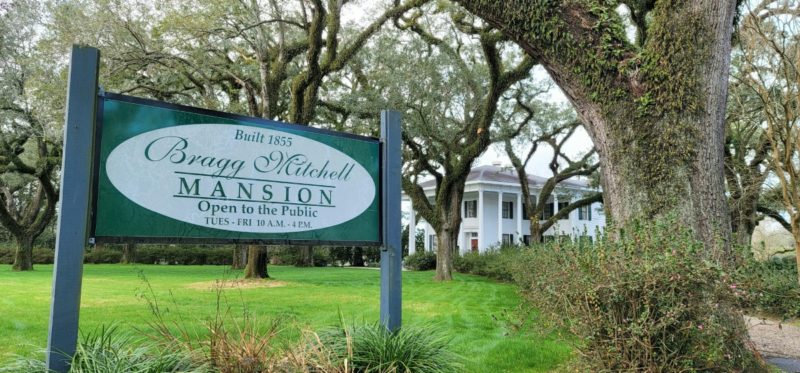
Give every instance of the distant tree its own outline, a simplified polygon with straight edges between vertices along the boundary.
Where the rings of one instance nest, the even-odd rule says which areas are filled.
[[[0,222],[11,234],[17,243],[13,266],[13,270],[24,271],[33,269],[33,242],[48,226],[54,216],[58,193],[55,180],[60,154],[60,142],[56,135],[54,118],[58,116],[58,110],[42,104],[53,104],[46,100],[48,78],[58,82],[54,72],[42,62],[34,45],[38,37],[37,21],[42,11],[36,2],[18,1],[4,6],[0,21],[0,55],[4,57],[0,59]]]
[[[773,172],[779,183],[784,207],[789,216],[789,221],[794,238],[798,264],[800,264],[800,70],[798,64],[800,54],[800,12],[793,2],[764,0],[756,5],[743,20],[739,35],[742,46],[743,72],[740,79],[760,98],[764,121],[766,138],[771,150],[769,159]],[[800,283],[800,270],[797,278]]]
[[[770,174],[769,161],[771,150],[764,128],[764,118],[761,101],[748,85],[741,82],[745,71],[741,69],[741,54],[735,54],[734,58],[726,119],[725,145],[724,152],[726,189],[728,190],[728,201],[734,242],[740,245],[750,245],[753,232],[761,219],[767,206],[762,200],[766,180]]]
[[[514,97],[529,77],[535,61],[520,56],[520,52],[498,32],[453,6],[445,3],[439,3],[396,19],[395,26],[406,33],[382,34],[362,55],[369,63],[354,64],[348,88],[360,91],[356,99],[327,103],[324,108],[355,118],[362,117],[382,107],[392,107],[403,112],[404,131],[403,136],[404,153],[403,190],[409,196],[418,215],[432,226],[437,236],[437,259],[436,280],[451,281],[453,257],[457,251],[458,232],[462,220],[461,207],[465,182],[473,163],[492,143],[501,140],[494,129],[497,112],[515,104]],[[417,183],[428,176],[434,179],[436,191],[431,200]]]
[[[530,222],[531,242],[541,242],[545,232],[574,210],[598,202],[602,202],[602,195],[599,191],[580,195],[580,199],[567,201],[563,206],[558,206],[558,211],[554,214],[545,214],[547,202],[553,194],[558,192],[559,183],[572,178],[589,176],[597,171],[599,164],[595,158],[595,150],[593,149],[577,159],[569,156],[564,152],[564,146],[582,124],[574,118],[574,113],[551,105],[542,105],[538,109],[520,101],[519,105],[532,119],[519,135],[504,140],[504,148],[519,179],[524,201],[524,215]],[[534,199],[532,192],[527,169],[535,153],[545,144],[552,150],[553,154],[548,164],[552,176],[547,177]],[[522,157],[517,156],[514,142],[527,149]]]

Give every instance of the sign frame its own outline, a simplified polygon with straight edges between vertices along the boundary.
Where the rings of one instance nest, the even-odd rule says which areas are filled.
[[[108,92],[100,92],[97,97],[96,124],[96,136],[93,160],[93,171],[91,215],[89,236],[95,243],[112,244],[138,243],[147,244],[230,244],[235,243],[261,245],[302,245],[383,247],[383,202],[380,195],[383,182],[380,175],[383,171],[383,144],[379,138],[329,130],[224,112],[148,99]],[[378,157],[377,161],[379,174],[375,186],[376,190],[375,199],[377,206],[377,237],[374,241],[351,240],[339,240],[260,238],[224,238],[174,237],[124,236],[100,236],[96,235],[97,219],[98,189],[100,182],[100,171],[101,163],[100,150],[103,143],[102,139],[104,128],[104,105],[107,99],[120,102],[194,114],[253,124],[255,129],[268,126],[280,131],[285,130],[297,132],[306,132],[366,142],[378,146]],[[336,225],[321,229],[321,230],[334,228]]]
[[[50,372],[68,372],[77,346],[84,250],[89,243],[89,233],[93,232],[95,199],[99,162],[101,128],[97,128],[99,103],[98,84],[100,51],[93,47],[73,45],[69,64],[60,190],[50,314],[46,352],[46,366]],[[401,236],[401,169],[402,165],[400,112],[383,110],[381,114],[381,135],[378,146],[379,166],[375,197],[378,201],[379,239],[381,247],[380,296],[380,323],[390,331],[397,331],[402,325],[402,259]],[[328,133],[332,131],[304,127],[303,129]],[[277,243],[269,240],[255,240],[258,244]],[[358,136],[353,134],[335,133],[339,136]],[[297,241],[291,241],[292,245],[303,245]],[[224,242],[242,242],[244,240],[232,240]],[[140,236],[134,242],[143,242]],[[202,242],[212,243],[203,237]],[[189,243],[186,239],[177,242]]]

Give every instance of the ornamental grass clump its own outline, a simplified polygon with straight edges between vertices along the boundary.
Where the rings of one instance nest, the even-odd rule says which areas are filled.
[[[403,373],[410,372],[442,373],[461,371],[460,358],[447,348],[450,341],[437,327],[406,326],[392,333],[379,323],[359,323],[347,325],[340,316],[340,326],[307,335],[307,342],[297,355],[294,360],[303,362],[308,369],[303,371],[326,372]]]
[[[215,313],[204,321],[201,330],[195,330],[178,311],[174,317],[168,317],[167,310],[160,305],[149,282],[142,276],[147,289],[140,295],[148,304],[155,320],[148,322],[148,328],[138,330],[143,334],[149,336],[152,343],[164,349],[189,354],[213,368],[214,372],[227,373],[255,373],[283,371],[281,367],[284,363],[284,340],[280,337],[283,323],[280,317],[265,321],[259,319],[249,311],[243,300],[241,306],[231,305],[225,293],[225,281],[218,281],[215,286],[216,300]],[[180,310],[173,298],[171,305],[173,310]],[[233,310],[240,307],[238,313]]]
[[[576,364],[592,371],[690,372],[695,371],[732,372],[740,371],[757,372],[765,369],[752,352],[741,315],[736,309],[735,283],[723,267],[709,258],[704,249],[683,226],[671,220],[639,225],[621,232],[615,239],[601,238],[596,244],[560,242],[535,247],[524,252],[515,267],[515,280],[521,287],[524,297],[541,311],[540,317],[545,324],[558,330],[565,330],[577,337],[575,347],[579,357]]]
[[[134,373],[193,373],[216,372],[191,353],[169,349],[163,349],[145,339],[123,331],[112,325],[108,327],[103,327],[85,334],[82,333],[71,361],[69,373],[115,373],[119,372]],[[0,372],[31,373],[50,373],[43,360],[31,357],[20,357],[0,368]]]

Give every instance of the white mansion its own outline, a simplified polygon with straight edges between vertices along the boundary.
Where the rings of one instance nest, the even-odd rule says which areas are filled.
[[[524,215],[522,192],[517,174],[511,167],[501,167],[497,164],[476,167],[471,170],[466,182],[461,210],[462,218],[458,242],[459,252],[477,251],[482,252],[501,243],[528,243],[530,239],[530,222]],[[564,235],[575,237],[585,235],[594,237],[598,228],[604,227],[605,219],[601,202],[592,204],[572,211],[555,225],[543,233],[545,238]],[[546,219],[568,204],[570,200],[580,199],[584,194],[595,191],[583,180],[567,180],[559,183],[546,205],[541,218]],[[425,231],[425,251],[435,250],[436,242],[435,230],[422,218],[416,226],[409,230],[409,255],[417,251],[414,236],[417,228]],[[536,176],[529,176],[529,184],[534,199],[547,178]],[[428,180],[419,184],[432,201],[435,193],[435,180]],[[411,226],[415,220],[413,205],[409,212],[409,219]],[[404,205],[410,205],[410,198],[403,193]]]

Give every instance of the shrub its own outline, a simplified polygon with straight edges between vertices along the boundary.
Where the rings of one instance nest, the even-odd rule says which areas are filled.
[[[745,343],[746,331],[740,314],[734,311],[735,298],[730,276],[715,262],[706,259],[706,250],[682,226],[669,220],[636,227],[622,233],[615,240],[601,239],[594,247],[584,243],[556,242],[524,251],[514,270],[514,278],[521,287],[524,297],[541,311],[540,317],[552,326],[564,328],[580,338],[575,347],[580,353],[580,363],[595,371],[641,371],[656,372],[679,371],[764,371]]]
[[[737,292],[742,302],[742,306],[752,311],[762,312],[786,319],[800,317],[800,287],[797,280],[797,265],[794,257],[776,258],[766,261],[759,261],[755,260],[749,247],[745,247],[738,250],[738,258],[737,269],[735,273]]]
[[[46,248],[33,248],[33,254],[32,258],[34,264],[54,264],[54,250]],[[13,264],[16,249],[14,246],[8,247],[0,248],[0,264]]]
[[[420,251],[406,257],[404,263],[405,261],[405,267],[412,270],[423,271],[436,269],[436,254],[432,252]]]
[[[492,249],[482,253],[470,252],[458,257],[454,258],[454,266],[455,270],[461,273],[466,273],[479,275],[503,281],[513,281],[513,267],[524,249],[524,248],[516,246],[503,246],[503,247]]]
[[[94,264],[106,264],[119,263],[123,254],[119,251],[108,249],[103,250],[93,250],[88,252],[84,257],[84,262]]]
[[[308,364],[328,366],[327,371],[348,371],[345,367],[349,367],[351,372],[425,372],[429,373],[448,372],[458,372],[460,367],[459,357],[446,349],[450,341],[442,332],[434,327],[420,327],[406,326],[392,333],[386,327],[378,323],[367,323],[348,325],[340,320],[340,326],[321,331],[312,338],[303,353],[306,358],[301,360],[308,366]]]
[[[141,245],[136,248],[135,262],[146,264],[192,265],[232,265],[233,250],[229,247],[195,246],[177,246]]]

